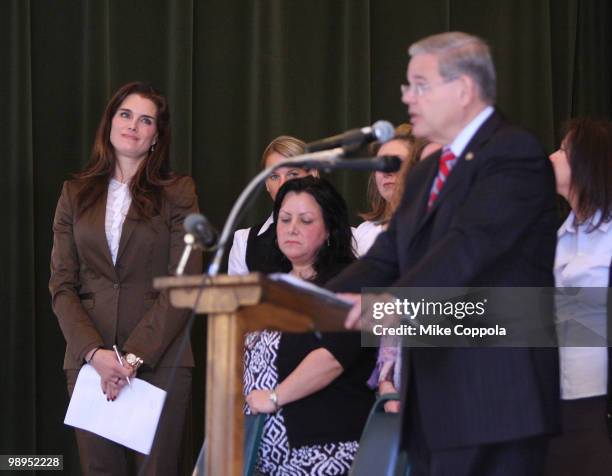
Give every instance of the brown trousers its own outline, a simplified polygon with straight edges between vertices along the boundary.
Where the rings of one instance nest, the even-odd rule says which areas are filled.
[[[139,475],[143,464],[145,464],[145,470],[142,474],[148,476],[172,476],[181,474],[181,458],[185,421],[190,401],[192,368],[177,368],[172,390],[168,392],[151,452],[147,461],[147,456],[131,450],[111,441],[84,430],[75,429],[82,470],[85,476],[124,476]],[[160,388],[165,388],[171,368],[159,368],[154,371],[139,371],[138,377]],[[78,376],[78,370],[65,370],[69,396],[71,396]]]

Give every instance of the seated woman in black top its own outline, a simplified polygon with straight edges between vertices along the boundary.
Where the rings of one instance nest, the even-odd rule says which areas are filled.
[[[348,472],[358,446],[358,441],[374,397],[365,383],[374,366],[375,349],[361,348],[360,337],[357,333],[324,333],[319,339],[313,334],[299,334],[265,331],[247,335],[244,388],[247,402],[247,413],[268,413],[259,453],[258,470],[264,474],[344,474]],[[352,238],[345,201],[326,180],[306,177],[286,182],[279,191],[273,208],[277,235],[277,249],[291,265],[291,274],[321,285],[355,259],[351,244]]]

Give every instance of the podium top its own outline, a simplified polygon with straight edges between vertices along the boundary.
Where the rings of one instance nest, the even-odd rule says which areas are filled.
[[[308,331],[334,332],[345,331],[344,322],[351,304],[333,296],[324,290],[320,292],[313,286],[305,288],[284,281],[274,280],[260,273],[253,273],[246,275],[219,275],[213,277],[206,275],[155,278],[154,287],[159,290],[169,290],[172,304],[176,307],[187,308],[196,308],[199,313],[215,314],[228,313],[245,313],[248,330],[267,329],[301,332]]]

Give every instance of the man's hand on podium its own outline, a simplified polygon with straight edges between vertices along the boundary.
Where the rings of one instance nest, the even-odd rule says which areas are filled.
[[[337,293],[338,297],[347,301],[351,302],[353,305],[349,312],[345,321],[345,328],[353,330],[353,329],[357,330],[361,329],[361,324],[360,320],[361,312],[361,294],[351,293]]]
[[[380,307],[386,303],[394,304],[397,300],[397,297],[389,293],[369,293],[365,294],[347,293],[337,293],[338,297],[353,304],[347,315],[345,322],[345,328],[351,330],[359,330],[367,332],[372,332],[373,326],[381,323],[375,316],[374,310],[376,305]],[[401,315],[390,313],[385,314],[384,325],[390,327],[399,325],[401,320]]]

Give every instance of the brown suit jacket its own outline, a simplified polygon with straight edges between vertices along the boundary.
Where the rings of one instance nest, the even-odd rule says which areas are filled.
[[[83,364],[86,353],[96,346],[111,348],[114,343],[123,351],[137,354],[150,367],[168,367],[172,365],[179,349],[179,342],[190,312],[171,307],[167,292],[158,293],[153,287],[153,278],[174,273],[183,249],[183,222],[187,214],[198,211],[197,198],[193,181],[190,177],[182,177],[165,189],[161,213],[150,220],[139,219],[130,207],[122,229],[116,264],[113,264],[105,232],[106,195],[76,219],[75,200],[79,185],[76,181],[65,181],[57,207],[53,225],[54,239],[51,257],[51,276],[49,286],[52,298],[52,305],[67,343],[63,369],[79,369]],[[202,268],[201,255],[193,254],[186,268],[186,274],[200,273]],[[179,366],[194,366],[189,344],[179,359]]]

